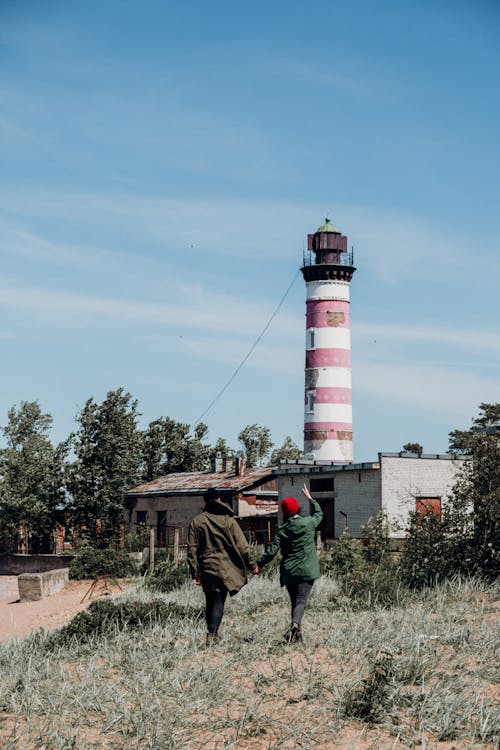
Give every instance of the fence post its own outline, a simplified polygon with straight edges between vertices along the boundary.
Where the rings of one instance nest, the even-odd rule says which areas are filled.
[[[149,570],[151,574],[154,571],[155,555],[155,529],[152,525],[150,528],[150,538],[149,561]]]
[[[317,533],[317,537],[316,542],[317,552],[320,553],[322,549],[322,542],[321,533],[319,530]]]
[[[174,566],[177,567],[179,563],[179,548],[180,530],[177,526],[174,529],[174,543],[173,554]]]

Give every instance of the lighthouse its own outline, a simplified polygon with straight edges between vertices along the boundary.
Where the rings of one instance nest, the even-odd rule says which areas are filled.
[[[307,248],[301,270],[306,284],[306,340],[304,418],[304,453],[308,459],[342,463],[353,462],[350,318],[350,284],[355,268],[353,264],[353,254],[347,251],[347,238],[327,218],[314,234],[309,234]]]

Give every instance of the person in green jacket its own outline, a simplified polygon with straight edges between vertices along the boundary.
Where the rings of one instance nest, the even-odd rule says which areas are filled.
[[[319,563],[315,540],[315,533],[324,516],[320,506],[312,497],[305,483],[301,491],[311,504],[311,516],[301,516],[299,512],[299,504],[295,498],[284,498],[281,503],[284,522],[278,527],[271,546],[257,563],[259,571],[274,558],[278,551],[281,551],[280,576],[280,584],[286,586],[291,602],[291,624],[284,637],[287,643],[302,640],[301,624],[306,605],[315,580],[320,576]]]
[[[193,520],[188,528],[187,545],[187,556],[190,573],[194,583],[203,588],[206,600],[207,645],[218,641],[218,631],[222,618],[227,594],[234,595],[247,583],[247,571],[257,574],[258,569],[251,555],[248,543],[238,523],[233,517],[233,510],[220,499],[220,490],[210,487],[204,494],[205,507]]]

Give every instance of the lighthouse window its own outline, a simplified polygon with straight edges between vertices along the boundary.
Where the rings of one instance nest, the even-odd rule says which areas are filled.
[[[314,400],[315,396],[314,391],[308,391],[307,396],[307,411],[311,413],[314,412]]]
[[[307,348],[309,349],[313,349],[315,345],[315,331],[313,330],[309,330],[308,333],[308,343]]]

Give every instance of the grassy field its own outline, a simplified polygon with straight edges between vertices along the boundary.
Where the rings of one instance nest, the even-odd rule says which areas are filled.
[[[288,622],[288,600],[275,579],[257,578],[227,605],[220,644],[207,650],[204,645],[204,623],[175,616],[165,625],[146,628],[141,632],[126,630],[57,648],[44,636],[5,643],[0,649],[0,747],[4,750],[134,749],[181,750],[321,748],[497,748],[500,735],[499,678],[499,589],[472,582],[450,584],[406,598],[404,604],[388,609],[353,610],[346,599],[339,598],[334,580],[323,577],[316,583],[304,621],[305,644],[289,646],[280,643]],[[166,601],[201,607],[203,594],[192,585],[162,596]],[[130,600],[148,600],[152,596],[139,585],[125,595]]]

